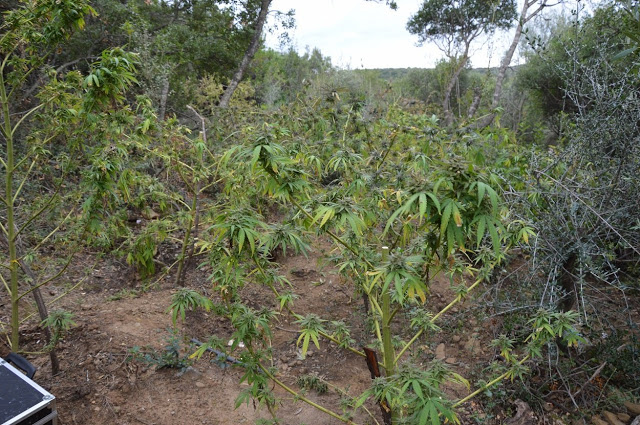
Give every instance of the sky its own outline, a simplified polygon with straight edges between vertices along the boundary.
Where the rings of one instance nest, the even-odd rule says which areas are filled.
[[[307,46],[311,49],[315,47],[319,48],[324,55],[332,57],[332,64],[342,67],[354,69],[389,68],[427,68],[434,67],[436,62],[444,56],[434,44],[417,47],[418,37],[410,34],[405,28],[410,16],[418,10],[422,0],[396,0],[399,8],[394,11],[384,4],[361,0],[273,0],[272,9],[285,12],[295,8],[296,28],[290,31],[293,47],[303,54]],[[503,34],[496,34],[491,41],[485,41],[476,45],[471,57],[472,67],[499,66],[500,59],[510,40],[511,33]],[[267,34],[267,46],[280,51],[276,34]]]

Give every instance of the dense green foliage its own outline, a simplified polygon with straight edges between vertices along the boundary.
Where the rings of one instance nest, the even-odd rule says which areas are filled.
[[[625,300],[636,300],[640,270],[640,205],[637,199],[640,171],[637,10],[613,3],[563,25],[528,51],[527,63],[510,73],[501,111],[490,110],[494,72],[472,70],[466,65],[469,37],[512,25],[514,3],[426,1],[408,26],[424,40],[443,37],[453,44],[467,43],[462,59],[455,53],[431,70],[410,70],[385,81],[386,71],[335,69],[319,50],[298,53],[260,50],[227,110],[216,105],[250,40],[259,3],[212,0],[100,2],[48,1],[12,4],[3,15],[0,43],[1,174],[2,244],[6,249],[1,276],[11,306],[0,325],[13,351],[20,351],[21,299],[62,275],[78,250],[118,259],[137,274],[142,292],[168,277],[179,288],[167,307],[175,329],[187,320],[189,311],[203,309],[228,325],[232,335],[215,335],[188,356],[174,331],[163,354],[134,347],[131,358],[161,367],[186,367],[210,348],[223,354],[236,350],[246,386],[236,403],[259,402],[275,417],[278,400],[272,384],[346,424],[358,415],[376,416],[364,407],[379,403],[393,424],[458,422],[457,407],[497,386],[506,398],[543,399],[528,377],[555,382],[564,370],[567,393],[590,378],[592,354],[616,367],[598,370],[623,391],[637,389],[637,379],[624,382],[616,371],[638,362],[637,325],[630,314],[608,311],[600,299],[603,287],[620,293]],[[365,349],[379,352],[382,372],[364,393],[351,397],[344,412],[331,411],[284,384],[274,364],[273,327],[286,315],[296,327],[299,356],[333,343],[351,355],[366,357]],[[481,291],[479,314],[505,317],[490,349],[499,360],[472,381],[436,361],[425,364],[422,347],[437,340],[444,314]],[[333,244],[325,260],[338,271],[349,290],[364,300],[361,316],[365,335],[356,342],[351,324],[298,308],[298,297],[279,264],[289,255],[309,255],[318,239]],[[54,333],[49,349],[74,325],[71,314],[58,309],[40,322]],[[429,289],[440,275],[449,279],[452,298],[438,310]],[[209,276],[207,296],[190,286],[184,274],[197,267]],[[447,381],[475,388],[468,397],[453,401],[444,390]],[[298,385],[324,392],[329,387],[318,377],[302,376]],[[257,302],[246,295],[256,284],[269,290],[268,299]],[[490,127],[474,126],[485,113],[501,113]],[[36,277],[27,266],[38,262],[46,264]],[[584,391],[582,400],[570,399],[579,408],[590,407]]]
[[[418,35],[421,44],[431,39],[442,40],[454,50],[468,42],[468,40],[476,37],[480,34],[486,32],[491,33],[498,29],[510,27],[516,16],[515,7],[515,2],[510,0],[503,0],[494,2],[483,0],[465,0],[461,1],[451,0],[425,0],[421,6],[418,12],[413,15],[407,24],[407,28],[410,33]]]

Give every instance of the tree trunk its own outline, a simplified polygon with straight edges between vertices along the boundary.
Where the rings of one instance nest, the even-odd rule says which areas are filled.
[[[170,85],[168,73],[163,77],[162,84],[159,112],[158,113],[158,121],[164,121],[166,113],[166,107],[169,91]]]
[[[488,115],[483,118],[478,126],[480,128],[484,128],[491,125],[496,115],[495,110],[500,104],[500,100],[502,93],[503,85],[507,70],[511,63],[512,59],[521,37],[523,28],[525,24],[542,10],[546,5],[546,0],[542,1],[537,9],[527,16],[529,8],[535,4],[538,0],[525,0],[521,12],[512,42],[501,62],[497,77],[491,106],[492,110]]]
[[[511,44],[502,60],[500,68],[497,77],[492,102],[492,109],[498,107],[507,70],[513,58],[516,49],[519,43],[521,36],[525,18],[530,5],[529,1],[525,1],[523,7],[520,18],[518,22],[514,36]]]
[[[467,114],[468,118],[472,118],[479,107],[482,96],[482,88],[480,87],[475,87],[474,90],[474,97]]]
[[[219,105],[222,109],[228,107],[232,96],[238,85],[242,79],[258,48],[267,16],[272,0],[262,0],[259,14],[256,23],[253,36],[249,46],[238,68],[224,92],[220,100]]]
[[[16,239],[15,243],[16,257],[16,265],[20,267],[29,279],[31,288],[36,288],[31,291],[38,310],[39,316],[41,321],[45,320],[48,316],[48,311],[43,297],[37,282],[37,278],[32,270],[22,259],[22,249],[20,241]],[[54,347],[49,351],[53,375],[57,374],[60,370],[59,361]],[[49,345],[52,338],[50,330],[48,327],[43,327],[43,330],[45,338],[45,343]],[[10,247],[9,246],[8,240],[4,235],[0,234],[0,244],[3,249]]]
[[[41,293],[40,288],[35,288],[32,292],[39,314],[40,320],[43,321],[48,318],[48,311],[45,302]],[[49,353],[51,362],[52,375],[58,374],[60,370],[60,366],[55,347],[52,346]],[[37,286],[37,283],[35,275],[29,266],[21,260],[19,260],[19,265],[31,281],[31,286]],[[48,346],[51,342],[52,336],[49,327],[45,326],[43,328],[46,342]]]
[[[450,80],[445,90],[442,106],[444,111],[446,123],[448,126],[452,125],[454,120],[450,105],[451,95],[459,76],[467,62],[469,58],[468,55],[469,47],[467,46],[464,52],[461,60]]]

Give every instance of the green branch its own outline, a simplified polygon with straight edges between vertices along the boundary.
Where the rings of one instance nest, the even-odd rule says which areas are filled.
[[[44,106],[45,105],[44,103],[34,107],[25,113],[20,119],[13,127],[11,131],[11,136],[13,136],[24,120],[30,116],[32,114]]]
[[[35,160],[33,160],[30,166],[17,189],[16,190],[13,197],[12,202],[16,201],[18,196],[27,180],[35,164]],[[6,200],[5,203],[6,205]]]
[[[262,364],[258,363],[260,369],[264,372],[266,376],[283,389],[292,395],[297,399],[301,400],[306,403],[315,408],[349,425],[358,425],[350,420],[316,403],[305,397],[289,387],[270,373],[268,369],[263,366]]]
[[[73,252],[70,256],[65,264],[57,273],[38,284],[33,286],[27,291],[22,294],[23,295],[18,296],[18,300],[22,299],[25,296],[29,294],[39,288],[43,286],[56,279],[63,274],[71,263],[72,260],[77,252]],[[21,267],[24,268],[24,265],[22,264],[22,260],[18,260]]]
[[[456,402],[452,406],[453,408],[457,407],[479,394],[483,392],[492,386],[509,376],[510,371],[507,371],[498,377],[489,382],[483,386],[462,399]],[[518,362],[519,365],[521,365],[531,357],[528,355]]]
[[[74,285],[61,294],[57,297],[53,299],[48,303],[46,303],[46,306],[49,306],[55,303],[70,293],[78,287],[83,284],[88,277],[88,275],[86,275],[81,279]],[[32,317],[37,312],[33,312],[22,319],[20,323],[22,324]],[[98,262],[97,260],[91,268],[93,270]]]
[[[461,300],[463,296],[459,295],[432,318],[430,319],[430,323],[434,323],[440,316],[446,312]],[[401,357],[414,342],[423,334],[424,330],[420,329],[414,336],[402,349],[396,357],[396,363]],[[483,279],[479,279],[467,289],[467,293],[473,290]]]
[[[328,234],[337,242],[342,245],[350,251],[359,258],[361,258],[372,270],[375,267],[365,258],[349,244],[338,236],[329,230],[326,230],[327,234]],[[290,201],[306,216],[313,221],[314,220],[313,216],[306,211],[293,197],[289,197]]]
[[[340,346],[341,342],[332,336],[320,330],[319,329],[318,334],[336,344]],[[262,276],[266,279],[267,275],[254,254],[252,258]],[[350,346],[346,346],[345,348],[353,353],[366,358],[366,354]],[[285,305],[287,312],[297,319],[301,319],[303,317],[295,312],[288,306],[290,305]],[[275,287],[269,282],[268,286],[277,298],[280,297],[279,293]]]

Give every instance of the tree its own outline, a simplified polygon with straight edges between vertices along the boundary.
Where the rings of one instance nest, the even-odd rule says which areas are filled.
[[[137,53],[145,66],[139,70],[138,77],[140,84],[137,91],[145,93],[156,105],[158,117],[162,120],[170,112],[184,112],[184,107],[191,102],[199,79],[206,75],[210,75],[221,81],[231,78],[254,35],[254,23],[260,2],[256,0],[195,0],[155,1],[131,0],[125,3],[116,0],[94,0],[93,4],[98,16],[88,18],[83,32],[72,36],[56,53],[47,58],[49,64],[54,67],[77,68],[85,72],[103,50],[126,45],[128,50]],[[283,26],[290,24],[284,21]]]
[[[492,123],[496,115],[495,110],[500,104],[500,100],[502,93],[503,85],[507,70],[512,60],[516,49],[520,41],[524,26],[534,17],[540,13],[545,8],[558,4],[559,2],[549,5],[547,0],[525,0],[522,7],[512,42],[506,52],[503,58],[497,76],[491,106],[492,112],[484,118],[480,124],[480,127],[486,127]]]
[[[606,310],[586,289],[587,285],[604,284],[624,291],[637,284],[640,261],[640,236],[638,229],[640,206],[636,190],[640,185],[640,146],[639,142],[640,91],[634,66],[638,55],[619,56],[628,47],[625,33],[633,30],[634,22],[626,20],[626,14],[614,6],[594,10],[593,16],[580,21],[576,20],[555,32],[551,40],[531,58],[522,70],[524,81],[537,98],[548,119],[557,119],[562,125],[557,145],[549,154],[539,154],[533,157],[531,174],[538,189],[538,196],[522,195],[533,214],[538,235],[536,259],[543,272],[531,274],[545,276],[545,281],[555,283],[543,302],[552,303],[562,310],[573,308],[582,310],[585,316]]]
[[[453,122],[453,116],[450,105],[451,93],[462,70],[467,65],[471,45],[481,34],[490,34],[499,29],[507,29],[511,26],[516,14],[515,7],[515,0],[498,0],[494,1],[478,0],[425,0],[421,7],[408,21],[407,29],[411,34],[418,35],[420,44],[430,41],[435,42],[439,49],[451,60],[455,60],[457,64],[445,89],[442,104],[448,125]]]
[[[255,54],[258,49],[260,40],[262,35],[263,29],[272,0],[261,0],[259,12],[255,22],[254,32],[250,43],[240,63],[229,84],[225,90],[220,100],[219,106],[222,108],[227,108],[232,96],[250,64]]]
[[[294,101],[312,82],[316,78],[332,69],[330,58],[326,57],[316,48],[301,55],[295,50],[291,48],[285,53],[269,50],[261,51],[256,54],[249,72],[251,83],[255,89],[256,100],[261,104],[271,106]]]
[[[227,108],[232,96],[250,65],[259,47],[261,37],[262,37],[263,30],[272,0],[260,0],[258,11],[253,28],[253,35],[245,53],[237,69],[220,99],[219,106],[222,108]],[[294,11],[292,10],[284,14],[278,12],[280,16],[284,16],[289,17],[289,21],[284,23],[285,28],[292,28],[294,24],[292,18]],[[250,15],[254,6],[257,3],[257,0],[247,2],[247,11]],[[384,0],[385,4],[389,6],[393,10],[397,9],[397,5],[395,1],[391,0]],[[365,1],[382,2],[383,0],[367,0]]]
[[[227,7],[229,2],[225,0],[183,0],[171,2],[147,3],[140,0],[132,3],[131,9],[134,13],[126,22],[124,28],[131,36],[130,48],[139,53],[146,65],[140,74],[142,88],[158,106],[158,117],[163,120],[168,110],[180,111],[191,102],[193,85],[188,81],[196,81],[206,75],[212,75],[223,80],[230,77],[237,68],[243,53],[253,36],[253,27],[241,23],[251,20],[243,7]]]

